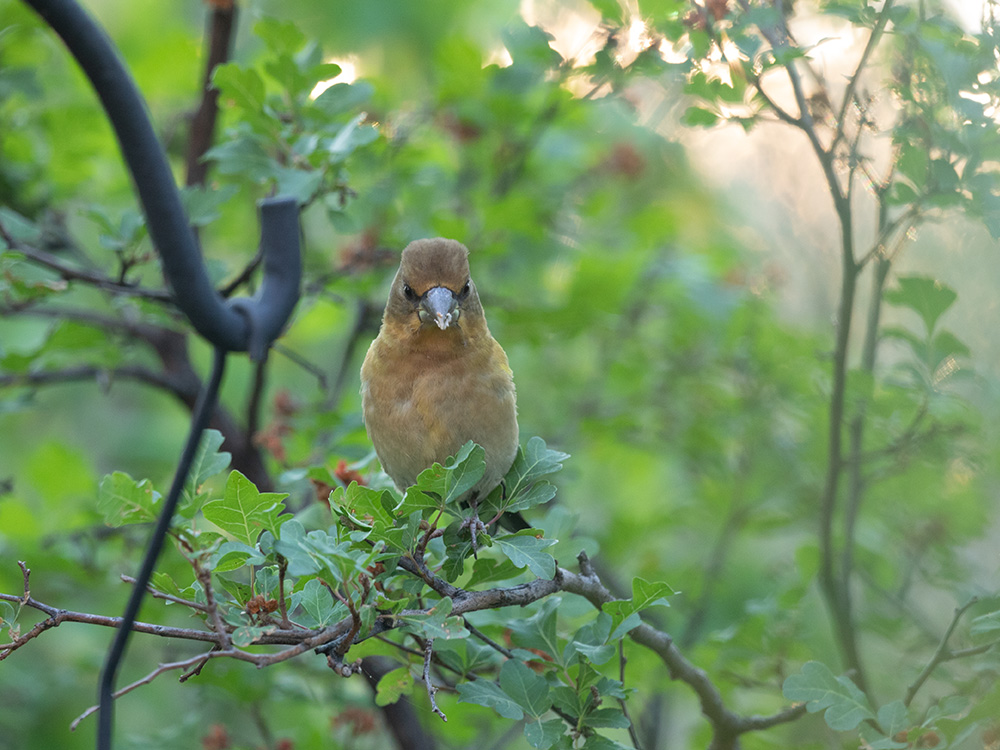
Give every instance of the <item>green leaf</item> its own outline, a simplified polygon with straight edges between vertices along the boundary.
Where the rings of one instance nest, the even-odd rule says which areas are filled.
[[[6,601],[0,601],[0,631],[4,628],[9,628],[15,623],[18,612],[17,611],[12,604]]]
[[[305,34],[292,22],[268,17],[260,20],[253,27],[254,34],[262,40],[271,52],[289,54],[297,52],[306,42]]]
[[[335,620],[334,611],[334,598],[328,589],[317,578],[307,581],[301,592],[299,604],[312,619],[313,627],[324,627]]]
[[[395,525],[398,504],[388,491],[373,489],[352,481],[347,488],[337,487],[331,494],[329,500],[331,508],[336,516],[347,516],[353,525],[365,528],[374,528],[380,534]]]
[[[349,541],[338,542],[336,538],[325,531],[315,530],[306,533],[302,523],[295,519],[290,519],[281,525],[279,538],[275,543],[275,550],[288,561],[288,574],[292,576],[312,575],[326,570],[339,582],[346,575],[356,572],[367,564],[366,560],[351,552]]]
[[[100,480],[98,495],[98,509],[103,515],[107,523],[114,526],[155,521],[158,515],[157,505],[161,496],[153,488],[148,479],[137,482],[126,473],[116,471]]]
[[[549,554],[543,550],[557,541],[537,537],[538,531],[533,529],[527,529],[515,535],[508,535],[493,538],[494,543],[510,560],[518,568],[528,567],[534,575],[540,578],[550,579],[555,576],[556,566],[555,559]]]
[[[524,729],[524,735],[529,744],[537,750],[546,750],[556,743],[565,733],[567,728],[565,722],[561,719],[552,719],[544,722],[537,721],[526,722]]]
[[[556,494],[556,487],[546,481],[539,481],[532,485],[526,490],[513,497],[511,502],[503,504],[506,512],[516,512],[532,508],[547,502],[551,500]]]
[[[396,703],[401,696],[411,694],[414,685],[414,681],[408,667],[403,666],[384,674],[376,686],[376,696],[375,701],[377,706],[382,707]]]
[[[971,622],[970,633],[973,635],[980,635],[1000,632],[1000,610],[974,618]]]
[[[530,438],[524,447],[519,449],[514,461],[504,480],[508,496],[513,502],[517,495],[527,490],[530,485],[542,477],[547,476],[562,469],[562,462],[569,458],[569,454],[548,448],[545,442],[542,438],[535,436]]]
[[[908,308],[916,312],[924,322],[928,334],[933,334],[938,318],[957,300],[957,293],[937,280],[926,277],[910,276],[898,278],[898,288],[884,292],[884,300],[891,305]]]
[[[911,726],[908,709],[901,700],[897,700],[879,707],[877,714],[877,721],[879,725],[885,733],[890,738]]]
[[[276,630],[277,625],[270,625],[266,626],[242,626],[235,629],[232,635],[232,639],[233,645],[242,648],[248,647],[256,642],[261,637]]]
[[[587,713],[584,722],[586,725],[596,728],[624,729],[629,727],[630,723],[620,708],[614,707],[604,707],[595,709]]]
[[[343,83],[334,84],[323,91],[312,104],[328,116],[335,116],[355,109],[369,100],[374,95],[374,87],[366,81],[358,81],[351,84]]]
[[[666,598],[675,594],[670,586],[662,582],[649,582],[639,577],[634,577],[632,583],[633,597],[629,600],[619,600],[606,603],[601,609],[613,618],[610,639],[614,641],[641,624],[641,619],[638,613],[643,609],[653,606],[671,606]]]
[[[537,720],[552,706],[547,680],[522,662],[515,659],[510,659],[504,663],[499,675],[499,684],[504,693],[510,697],[523,711],[527,717]]]
[[[510,622],[511,636],[513,643],[522,648],[536,650],[550,655],[555,658],[560,652],[556,628],[556,612],[562,601],[559,597],[552,597],[544,602],[539,611],[527,619],[515,619]]]
[[[847,731],[855,729],[862,721],[875,718],[865,695],[851,680],[844,676],[835,676],[823,663],[811,661],[805,664],[799,674],[789,676],[784,682],[783,693],[788,700],[806,702],[808,712],[813,713],[825,710],[825,719],[829,727],[838,731]]]
[[[418,475],[416,485],[422,492],[436,494],[447,504],[458,500],[480,480],[485,472],[485,453],[482,447],[469,440],[453,457],[447,460],[444,465],[436,463]]]
[[[515,577],[521,573],[521,569],[516,566],[508,559],[498,560],[494,558],[480,557],[474,563],[471,577],[465,585],[466,589],[472,589],[487,583],[508,580]]]
[[[451,616],[452,606],[452,600],[446,597],[438,602],[426,612],[400,614],[398,618],[408,630],[419,633],[428,638],[440,638],[444,639],[465,638],[470,635],[469,631],[465,628],[461,617]]]
[[[226,484],[224,498],[207,502],[201,510],[206,519],[245,544],[254,545],[261,531],[266,530],[277,536],[279,527],[289,516],[282,516],[284,505],[281,501],[288,496],[287,493],[260,493],[252,482],[239,472],[234,470],[230,474]]]
[[[195,503],[199,493],[199,489],[206,480],[225,470],[229,465],[231,458],[231,453],[219,450],[224,442],[224,438],[218,430],[208,429],[203,432],[197,449],[193,458],[188,477],[183,489],[184,503],[189,504]]]
[[[632,601],[637,611],[653,606],[671,606],[666,597],[674,595],[674,590],[664,582],[650,582],[640,577],[634,577],[632,583],[633,596]]]
[[[458,683],[459,702],[465,702],[492,708],[502,717],[514,720],[521,720],[525,714],[518,704],[499,687],[494,683],[484,679],[477,679],[476,681]]]
[[[223,97],[233,100],[241,109],[259,113],[264,107],[265,95],[264,83],[259,74],[252,69],[244,68],[237,63],[224,63],[215,68],[212,78],[213,86],[218,89]]]
[[[267,560],[256,548],[239,541],[229,541],[222,544],[216,552],[211,556],[209,564],[212,570],[218,573],[233,571],[248,564],[253,565],[261,565]]]

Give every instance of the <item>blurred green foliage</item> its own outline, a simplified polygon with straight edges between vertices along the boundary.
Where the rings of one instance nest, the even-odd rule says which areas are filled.
[[[876,298],[901,311],[904,324],[877,328],[878,364],[864,368],[860,331],[845,374],[845,425],[862,420],[863,501],[855,524],[837,525],[835,543],[849,542],[853,621],[870,682],[867,695],[846,675],[817,577],[822,566],[818,506],[830,459],[827,427],[835,384],[833,330],[805,331],[776,317],[770,281],[741,248],[726,211],[693,172],[675,136],[685,128],[736,122],[748,129],[768,125],[776,110],[755,85],[810,51],[769,43],[763,30],[781,29],[780,8],[660,0],[552,5],[593,20],[594,54],[564,59],[513,2],[260,2],[242,8],[234,60],[214,73],[223,108],[209,185],[185,194],[214,280],[236,279],[257,246],[254,201],[278,189],[304,202],[305,295],[260,384],[250,364],[233,362],[222,398],[239,425],[257,425],[275,495],[226,469],[220,440],[211,432],[155,586],[189,600],[201,591],[181,550],[213,567],[243,644],[267,629],[245,613],[250,597],[275,592],[277,554],[295,566],[290,603],[306,626],[346,616],[316,574],[351,585],[375,558],[358,554],[365,518],[407,502],[407,522],[368,530],[409,550],[442,488],[389,501],[361,424],[356,369],[375,328],[398,249],[416,237],[447,235],[467,244],[492,331],[508,353],[518,386],[520,431],[569,454],[553,503],[527,513],[545,538],[504,536],[472,567],[466,549],[430,548],[454,581],[464,574],[482,583],[530,579],[587,551],[623,602],[600,617],[580,598],[565,594],[517,611],[477,611],[468,622],[505,645],[547,662],[505,660],[474,638],[447,640],[451,609],[408,624],[412,633],[440,633],[434,647],[446,665],[486,677],[436,696],[450,720],[440,724],[419,687],[420,658],[382,678],[374,703],[412,694],[424,726],[453,748],[498,742],[518,719],[527,722],[509,746],[570,747],[552,705],[594,731],[585,748],[630,744],[617,699],[626,699],[644,747],[705,747],[710,736],[694,695],[651,653],[624,639],[624,679],[613,646],[644,604],[671,603],[642,613],[713,679],[732,711],[767,714],[800,699],[815,716],[742,738],[747,747],[874,747],[988,748],[1000,710],[997,686],[995,561],[970,550],[992,549],[997,438],[986,416],[995,408],[996,384],[972,374],[961,332],[949,332],[949,310],[961,291],[920,276],[895,277],[888,265]],[[184,323],[162,301],[62,277],[13,247],[18,242],[136,289],[159,288],[159,273],[112,136],[91,91],[56,40],[20,2],[0,0],[0,351],[0,592],[21,593],[20,559],[32,569],[32,596],[55,607],[118,615],[159,497],[171,476],[189,416],[177,393],[137,371],[172,376],[169,360],[136,325],[184,333]],[[896,116],[881,130],[851,106],[827,139],[885,138],[893,144],[889,177],[868,186],[890,214],[915,224],[965,212],[998,234],[995,41],[989,29],[972,34],[918,2],[894,7],[878,71]],[[365,682],[337,678],[323,660],[310,656],[266,669],[216,660],[181,686],[166,675],[118,701],[120,747],[189,748],[224,731],[234,747],[386,747],[389,740]],[[67,725],[90,705],[109,630],[66,623],[0,662],[0,750],[93,746],[92,719],[70,735]],[[202,5],[109,1],[90,4],[134,72],[179,175],[200,73]],[[194,652],[136,635],[120,685]],[[911,703],[906,694],[937,650],[955,609],[975,597],[946,647],[977,652],[941,665]],[[797,4],[871,32],[883,6],[853,1]],[[179,605],[149,601],[141,618],[190,628],[201,624]],[[39,615],[0,601],[1,639],[29,629]],[[409,657],[373,638],[349,654]],[[203,343],[182,339],[198,372],[210,359]],[[351,537],[320,500],[347,517],[365,503]],[[648,37],[636,50],[624,42],[637,18]],[[355,64],[360,77],[318,89]],[[347,487],[355,471],[370,485]]]

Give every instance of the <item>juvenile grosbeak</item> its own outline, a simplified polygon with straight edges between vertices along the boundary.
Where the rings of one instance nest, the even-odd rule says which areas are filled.
[[[404,249],[387,301],[380,332],[369,349],[361,369],[361,391],[365,426],[384,470],[402,491],[413,484],[421,471],[452,456],[470,439],[484,448],[486,468],[483,478],[469,491],[468,499],[485,498],[499,483],[512,464],[518,448],[518,428],[513,377],[506,354],[490,333],[475,285],[470,276],[467,248],[455,240],[437,238],[414,241]]]

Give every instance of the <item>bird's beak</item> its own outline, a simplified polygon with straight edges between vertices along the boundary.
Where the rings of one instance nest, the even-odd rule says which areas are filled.
[[[446,287],[439,286],[429,289],[420,300],[419,315],[421,322],[432,320],[441,330],[445,330],[453,323],[457,322],[459,316],[458,301],[452,291]]]

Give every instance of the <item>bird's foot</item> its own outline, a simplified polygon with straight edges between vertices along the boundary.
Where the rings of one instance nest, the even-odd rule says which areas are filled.
[[[488,533],[487,525],[483,523],[473,509],[473,515],[465,519],[460,526],[460,529],[468,529],[471,536],[471,544],[474,558],[478,559],[478,542],[477,538],[479,533]]]

